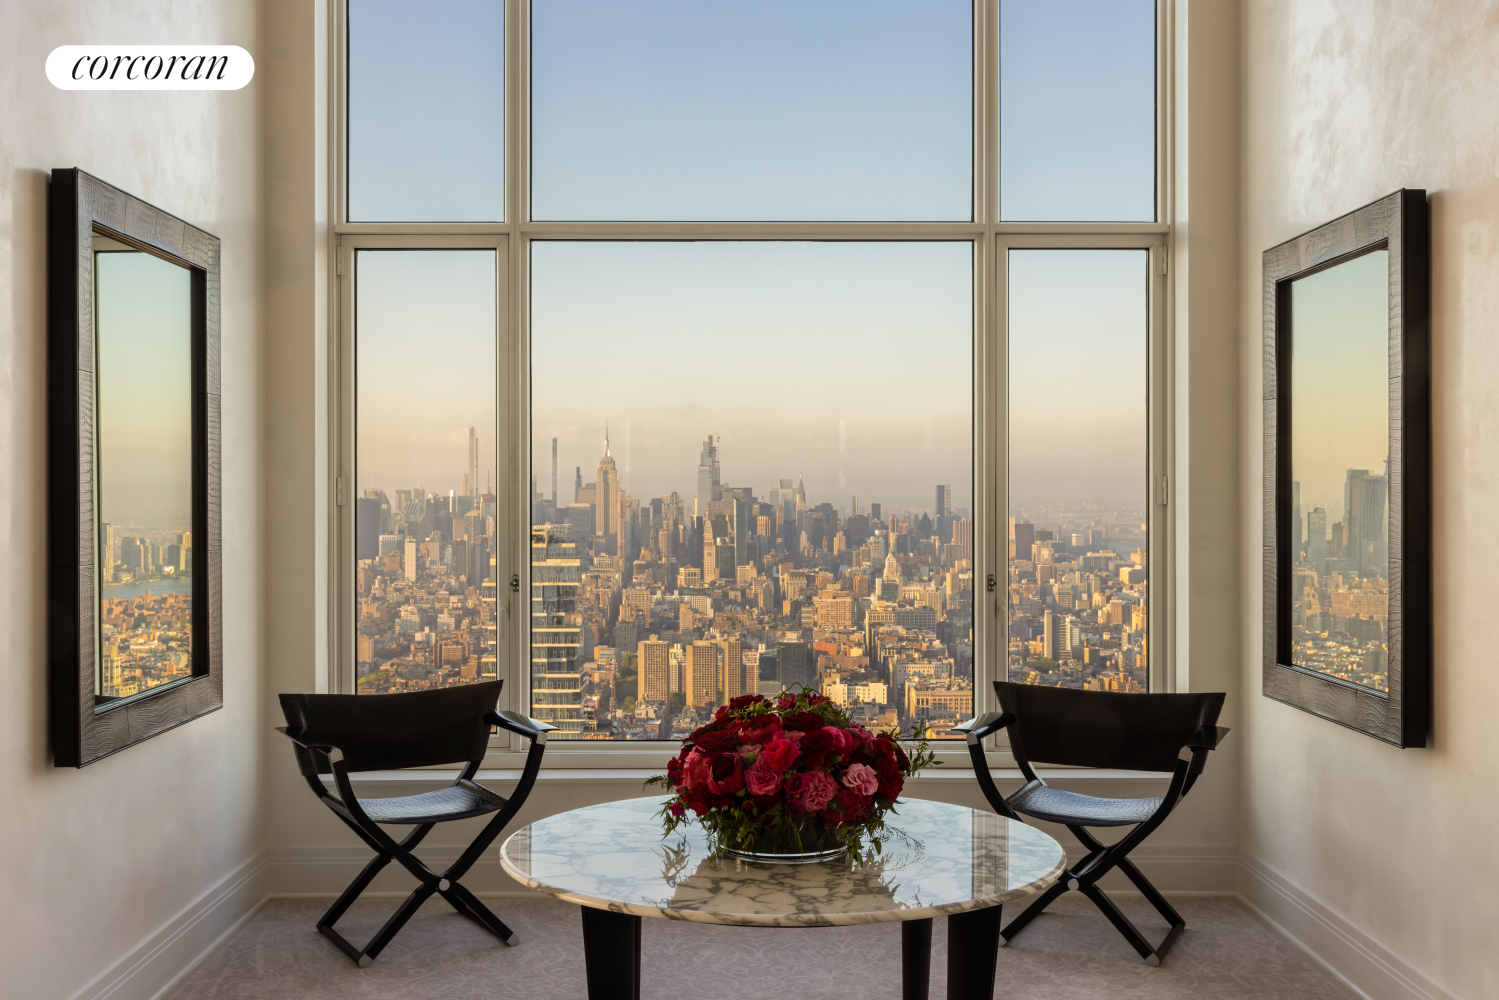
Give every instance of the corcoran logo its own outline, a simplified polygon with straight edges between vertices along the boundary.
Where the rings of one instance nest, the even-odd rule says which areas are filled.
[[[65,90],[237,90],[249,84],[254,72],[254,60],[243,47],[228,45],[191,46],[187,45],[94,46],[72,45],[55,48],[46,59],[46,73],[52,85]]]

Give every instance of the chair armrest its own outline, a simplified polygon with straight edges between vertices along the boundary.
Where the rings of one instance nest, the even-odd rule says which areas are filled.
[[[488,712],[484,719],[488,723],[525,737],[536,743],[545,743],[547,732],[554,731],[558,728],[511,711]]]
[[[1182,749],[1192,749],[1213,750],[1217,748],[1230,732],[1230,728],[1214,726],[1201,729]]]
[[[314,736],[304,729],[288,727],[273,727],[279,732],[286,736],[303,749],[324,752],[329,758],[330,762],[343,761],[342,750],[335,745]]]
[[[976,744],[986,737],[1002,728],[1006,727],[1014,721],[1014,716],[1008,713],[988,713],[983,716],[972,719],[952,728],[953,732],[962,733],[970,744]]]

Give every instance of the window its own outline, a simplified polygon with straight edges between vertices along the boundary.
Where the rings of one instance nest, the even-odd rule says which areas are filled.
[[[531,714],[560,727],[562,737],[677,739],[731,698],[807,684],[850,706],[873,728],[949,727],[971,716],[973,697],[972,599],[973,253],[971,242],[546,242],[532,243],[531,357],[532,561]]]
[[[1149,559],[1149,298],[1148,253],[1139,250],[1014,249],[1008,253],[1009,567],[1009,679],[1026,683],[1128,692],[1148,689]]]
[[[1166,33],[1153,0],[1053,3],[1011,0],[705,6],[674,0],[627,8],[594,0],[418,5],[346,0],[341,31],[338,420],[340,591],[333,688],[373,693],[500,679],[503,704],[558,726],[556,753],[598,752],[629,762],[632,742],[678,739],[730,698],[803,683],[847,704],[874,728],[922,726],[940,738],[958,721],[993,707],[993,679],[1144,691],[1167,684],[1166,350],[1159,43]]]

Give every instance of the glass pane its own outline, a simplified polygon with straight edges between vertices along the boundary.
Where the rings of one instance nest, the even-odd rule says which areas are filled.
[[[496,679],[495,507],[497,358],[496,255],[493,250],[429,251],[359,250],[356,255],[356,485],[357,690],[361,693],[403,692]]]
[[[1148,254],[1142,250],[1013,250],[1009,252],[1009,677],[1016,682],[1111,691],[1145,691],[1148,685]]]
[[[1388,250],[1378,250],[1292,283],[1291,423],[1292,537],[1295,567],[1292,583],[1292,663],[1384,692],[1388,690],[1386,629],[1388,610],[1388,467],[1390,434],[1389,377]]]
[[[1000,218],[1007,221],[1155,221],[1155,101],[1156,47],[1155,0],[1000,0]]]
[[[846,705],[872,729],[928,723],[940,735],[972,712],[972,251],[969,243],[542,243],[532,250],[533,713],[575,738],[670,739],[689,733],[730,697],[805,684]]]
[[[98,455],[97,492],[100,599],[96,697],[100,703],[134,695],[192,674],[192,389],[191,274],[188,269],[97,234],[94,239],[97,368],[95,429]]]
[[[740,5],[671,0],[629,4],[604,0],[535,0],[532,10],[533,217],[544,220],[966,220],[971,219],[972,103],[972,9],[968,0],[931,0],[920,5],[883,0],[840,0],[811,4],[782,0]]]
[[[443,222],[504,220],[504,4],[495,0],[446,0],[442,3],[413,4],[404,0],[348,0],[347,162],[348,214],[350,221]]]

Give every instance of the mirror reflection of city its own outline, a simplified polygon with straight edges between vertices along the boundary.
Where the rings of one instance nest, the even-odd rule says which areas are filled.
[[[1291,420],[1291,519],[1288,535],[1291,552],[1291,661],[1294,665],[1379,691],[1388,691],[1387,648],[1389,552],[1389,382],[1388,251],[1380,248],[1292,282]]]

